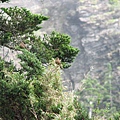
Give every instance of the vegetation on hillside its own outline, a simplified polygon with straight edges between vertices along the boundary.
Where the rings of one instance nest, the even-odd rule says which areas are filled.
[[[80,91],[77,91],[76,93],[79,97],[80,95],[79,100],[80,100],[82,105],[87,108],[89,106],[91,109],[92,107],[92,113],[94,117],[95,120],[99,118],[100,119],[115,120],[113,119],[118,120],[120,119],[120,116],[119,111],[120,113],[119,97],[116,96],[119,96],[119,86],[117,89],[114,85],[113,87],[114,82],[113,79],[114,79],[112,75],[112,67],[110,63],[106,66],[108,66],[108,69],[105,74],[105,78],[103,78],[103,80],[94,79],[88,74],[84,80],[82,80],[81,84],[83,85],[82,88],[84,90]],[[114,93],[116,94],[113,94]]]
[[[59,33],[54,31],[49,35],[45,33],[44,37],[39,36],[39,37],[34,34],[34,31],[41,29],[41,22],[48,20],[48,17],[41,15],[33,14],[25,8],[11,7],[9,8],[1,8],[0,13],[0,46],[5,46],[12,50],[20,51],[23,53],[18,54],[18,58],[22,61],[20,62],[21,68],[17,70],[12,62],[8,62],[1,58],[0,59],[0,119],[3,120],[89,120],[88,113],[80,103],[75,95],[71,92],[63,92],[65,88],[63,87],[62,83],[61,70],[69,67],[75,58],[79,51],[78,49],[71,46],[70,43],[71,39],[68,35]],[[116,113],[114,116],[114,120],[119,120],[120,113]],[[55,62],[57,58],[60,62]],[[100,88],[97,90],[99,91],[102,89]],[[3,3],[6,0],[2,0]]]

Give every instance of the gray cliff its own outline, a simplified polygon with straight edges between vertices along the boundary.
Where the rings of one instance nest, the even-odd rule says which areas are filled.
[[[80,52],[72,65],[69,69],[64,70],[65,73],[64,78],[66,82],[66,86],[67,84],[69,86],[69,90],[75,89],[79,89],[79,87],[80,81],[88,75],[89,75],[93,78],[103,80],[105,76],[105,74],[108,70],[108,64],[111,64],[112,68],[112,73],[114,81],[114,84],[117,85],[120,83],[120,46],[120,13],[119,5],[115,7],[112,5],[107,1],[99,1],[101,0],[93,1],[87,1],[83,0],[83,2],[81,2],[77,0],[66,0],[58,1],[52,0],[48,0],[44,2],[43,3],[43,7],[41,7],[41,11],[43,10],[46,15],[50,16],[50,20],[44,25],[43,30],[47,30],[48,34],[51,30],[56,30],[67,34],[71,36],[72,39],[71,44],[76,47],[80,49]],[[119,87],[118,85],[118,89],[120,89]],[[47,3],[52,3],[50,4]]]

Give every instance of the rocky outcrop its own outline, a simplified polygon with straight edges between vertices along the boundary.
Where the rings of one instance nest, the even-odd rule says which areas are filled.
[[[12,50],[6,47],[0,46],[0,57],[5,60],[5,61],[9,63],[9,62],[13,63],[16,68],[16,69],[20,69],[21,67],[20,63],[20,59],[18,59],[17,55],[22,53],[23,52],[19,51]]]
[[[110,63],[112,67],[112,74],[114,79],[114,83],[120,84],[120,70],[118,69],[120,65],[120,24],[119,26],[120,20],[120,13],[119,15],[120,10],[112,5],[110,5],[108,1],[99,1],[101,0],[93,1],[89,1],[83,0],[83,2],[81,2],[77,0],[74,1],[70,0],[57,1],[51,0],[52,4],[49,6],[45,1],[44,6],[42,9],[46,8],[48,9],[48,13],[46,14],[50,16],[50,18],[47,24],[43,25],[44,31],[48,27],[47,31],[48,33],[52,30],[56,30],[67,34],[71,36],[72,39],[71,44],[76,47],[80,49],[80,52],[72,65],[69,69],[63,71],[66,73],[63,75],[66,81],[65,84],[69,86],[69,90],[74,89],[78,89],[80,81],[84,78],[89,74],[92,78],[96,78],[101,80],[105,78],[105,74],[108,70],[108,64]]]
[[[108,64],[109,62],[112,66],[113,71],[112,72],[115,80],[120,82],[120,78],[117,76],[120,76],[118,66],[120,66],[120,28],[119,24],[120,20],[119,10],[118,9],[114,9],[112,6],[108,6],[108,3],[103,2],[99,2],[94,4],[92,3],[88,4],[87,0],[86,2],[76,4],[76,10],[75,8],[76,13],[72,14],[68,14],[69,18],[67,18],[67,23],[63,25],[65,29],[64,28],[64,32],[66,32],[72,36],[72,44],[80,49],[80,52],[75,61],[69,69],[65,71],[66,73],[73,82],[74,80],[74,89],[78,89],[78,82],[88,75],[88,74],[92,76],[91,77],[99,79],[104,79],[105,74],[108,70]]]

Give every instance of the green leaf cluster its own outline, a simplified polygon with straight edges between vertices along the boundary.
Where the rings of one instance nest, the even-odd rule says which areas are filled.
[[[78,49],[71,46],[70,44],[71,40],[70,36],[69,36],[65,34],[61,34],[57,32],[53,31],[48,37],[48,35],[44,35],[44,44],[50,52],[51,49],[53,53],[53,58],[59,57],[61,60],[64,68],[67,68],[71,66],[70,63],[72,63],[74,59],[78,53],[79,51]]]
[[[39,74],[39,76],[42,75],[44,67],[43,69],[43,67],[41,61],[39,61],[39,60],[36,56],[36,55],[32,53],[25,49],[23,51],[22,49],[22,54],[20,54],[19,53],[18,58],[20,58],[22,62],[21,63],[21,67],[23,68],[20,69],[21,73],[25,73],[27,77],[27,78],[31,78],[35,76],[36,78]]]
[[[43,38],[35,36],[34,31],[37,31],[41,29],[41,27],[40,25],[43,21],[48,20],[48,17],[38,14],[33,14],[28,10],[24,8],[12,7],[8,8],[1,8],[0,15],[0,25],[1,23],[0,30],[0,44],[10,48],[11,49],[19,49],[19,45],[22,41],[27,46],[26,49],[33,53],[35,53],[38,59],[44,64],[49,62],[52,58],[56,58],[57,57],[60,59],[63,66],[63,68],[67,68],[71,66],[71,64],[75,58],[79,51],[79,49],[75,48],[70,45],[71,40],[70,36],[53,31],[50,35],[45,34]]]
[[[40,29],[41,28],[40,24],[43,23],[41,22],[48,19],[49,18],[42,15],[37,14],[33,14],[28,10],[24,8],[12,7],[8,7],[10,8],[1,8],[0,13],[0,33],[1,31],[0,37],[0,41],[2,45],[10,42],[13,42],[14,39],[19,39],[17,38],[21,39],[19,37],[24,35],[26,34],[30,34],[34,31],[36,31]],[[15,44],[15,41],[14,42]]]

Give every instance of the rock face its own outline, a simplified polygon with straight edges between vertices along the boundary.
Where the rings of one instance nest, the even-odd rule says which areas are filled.
[[[39,31],[44,31],[48,33],[49,33],[54,30],[70,35],[72,40],[71,45],[80,49],[80,52],[72,65],[69,69],[64,70],[64,74],[63,76],[65,80],[65,85],[68,86],[68,89],[71,90],[75,89],[76,91],[79,87],[79,84],[81,80],[89,74],[92,78],[96,78],[101,80],[104,79],[105,74],[108,69],[108,63],[110,63],[112,67],[112,73],[114,80],[117,86],[120,82],[120,28],[120,11],[119,9],[120,7],[116,8],[108,3],[108,0],[104,1],[100,0],[89,0],[89,2],[86,0],[73,0],[58,0],[60,1],[52,0],[48,0],[42,1],[36,0],[27,1],[23,1],[19,4],[12,0],[11,4],[7,5],[8,4],[5,4],[6,6],[15,5],[26,7],[37,13],[41,13],[45,15],[50,16],[49,20],[43,24],[43,29]],[[31,6],[33,7],[28,7]]]
[[[69,0],[57,1],[51,0],[52,4],[50,6],[45,2],[43,8],[48,8],[48,13],[46,14],[50,16],[50,19],[47,24],[43,25],[44,31],[48,27],[47,31],[48,33],[52,30],[56,30],[67,34],[71,36],[72,40],[71,44],[76,47],[80,49],[80,52],[72,65],[69,69],[65,70],[64,69],[65,74],[64,77],[66,81],[67,79],[66,83],[69,87],[69,90],[74,89],[78,89],[80,81],[89,74],[92,78],[96,78],[101,80],[105,78],[105,74],[108,70],[108,64],[111,64],[112,68],[112,73],[115,83],[118,84],[120,83],[120,70],[118,69],[120,65],[120,24],[119,26],[120,20],[120,13],[119,15],[120,10],[116,8],[115,8],[106,1],[102,1],[98,0],[93,2],[92,0],[88,2],[88,1],[83,0],[83,2],[79,2],[78,0]]]
[[[103,79],[105,73],[108,69],[107,65],[108,65],[109,62],[112,66],[113,70],[113,75],[120,83],[120,78],[117,77],[120,76],[118,68],[117,68],[120,64],[120,31],[119,20],[120,16],[117,14],[119,14],[119,10],[114,10],[113,12],[113,9],[109,7],[103,7],[108,5],[106,4],[108,3],[101,2],[95,3],[97,4],[92,4],[88,5],[87,1],[82,3],[77,3],[76,7],[74,15],[70,13],[65,25],[63,25],[65,29],[64,30],[64,31],[72,36],[72,44],[80,49],[80,53],[74,63],[69,70],[64,71],[66,72],[66,73],[73,82],[74,80],[74,85],[73,89],[77,89],[78,85],[76,84],[81,80],[89,73],[93,78],[102,79]]]
[[[20,69],[21,68],[20,63],[20,59],[17,58],[17,55],[22,53],[23,52],[19,51],[12,50],[6,47],[1,46],[0,49],[0,57],[6,61],[9,62],[13,62],[16,67],[16,69]]]

